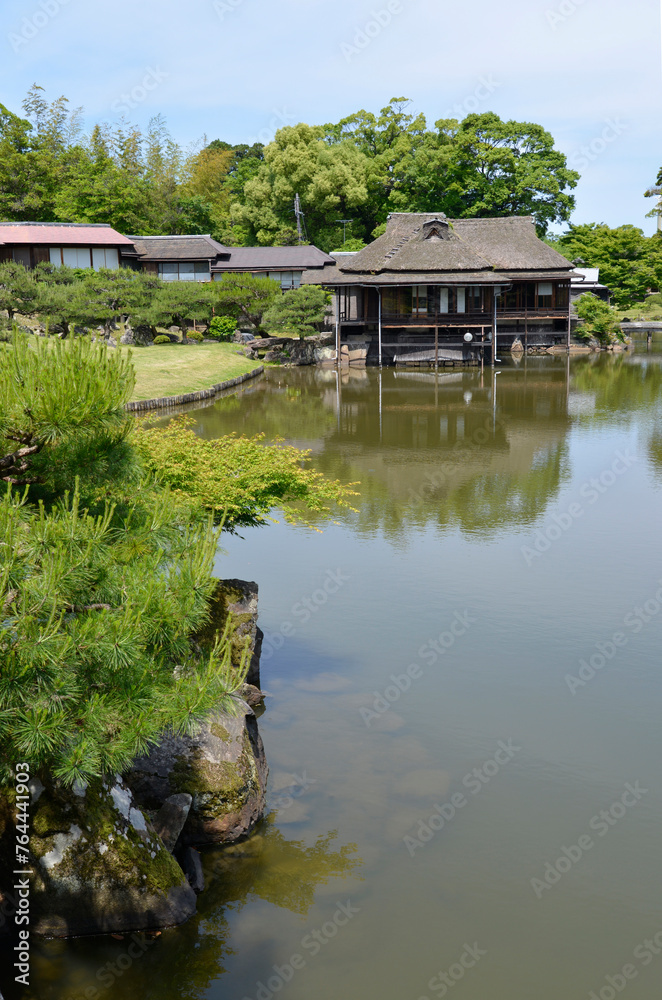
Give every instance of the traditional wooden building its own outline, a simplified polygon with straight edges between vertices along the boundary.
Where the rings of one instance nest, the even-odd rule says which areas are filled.
[[[95,224],[24,222],[0,222],[0,262],[13,260],[31,269],[41,262],[50,262],[58,266],[65,265],[81,268],[118,268],[120,264],[120,254],[135,254],[131,240],[112,229],[109,224]]]
[[[494,359],[498,345],[507,350],[518,337],[524,347],[568,343],[570,334],[570,284],[573,265],[537,237],[533,217],[451,220],[438,213],[394,213],[389,217],[385,234],[354,255],[343,255],[320,271],[305,271],[301,282],[321,285],[335,291],[332,321],[335,327],[338,356],[364,355],[369,362],[384,363]]]
[[[208,235],[181,235],[177,236],[129,236],[138,256],[127,255],[127,263],[160,276],[164,280],[212,281],[219,280],[227,273],[246,273],[278,281],[284,290],[298,287],[304,270],[319,271],[326,265],[334,263],[333,258],[313,246],[247,247],[226,247]]]

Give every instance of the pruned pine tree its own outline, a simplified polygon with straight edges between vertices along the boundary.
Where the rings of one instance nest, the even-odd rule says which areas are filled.
[[[108,355],[104,347],[77,340],[35,345],[16,334],[10,346],[0,345],[0,402],[3,475],[6,485],[0,503],[0,785],[8,781],[16,761],[29,761],[32,771],[70,784],[122,771],[166,731],[187,732],[212,709],[233,710],[232,693],[244,679],[247,651],[241,668],[231,667],[231,638],[225,633],[210,653],[204,653],[194,638],[209,618],[209,602],[217,583],[211,575],[219,530],[195,513],[197,508],[142,474],[128,437],[131,419],[122,408],[134,381],[127,360]]]

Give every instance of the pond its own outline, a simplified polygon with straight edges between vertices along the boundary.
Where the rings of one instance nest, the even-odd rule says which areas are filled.
[[[225,538],[218,574],[258,581],[261,624],[265,634],[261,681],[268,695],[260,726],[270,766],[268,817],[252,839],[230,850],[204,853],[208,884],[194,920],[151,940],[44,942],[34,952],[32,997],[223,1000],[419,1000],[450,995],[456,1000],[611,1000],[627,989],[628,1000],[651,1000],[662,977],[661,869],[662,631],[662,356],[644,346],[634,354],[525,359],[492,369],[453,371],[274,369],[239,393],[192,412],[198,434],[258,433],[310,449],[316,469],[357,486],[356,509],[316,523],[318,531],[282,522]]]

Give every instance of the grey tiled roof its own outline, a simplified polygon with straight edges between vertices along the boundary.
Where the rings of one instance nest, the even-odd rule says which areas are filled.
[[[210,235],[183,235],[179,236],[129,236],[139,254],[141,262],[150,261],[189,261],[210,259],[215,260],[221,254],[226,255],[230,253],[229,249],[212,239]]]
[[[212,271],[237,270],[270,270],[320,268],[329,263],[333,263],[333,258],[316,247],[311,245],[297,245],[295,246],[265,247],[249,247],[225,248],[230,254],[229,260],[225,259],[212,266]]]

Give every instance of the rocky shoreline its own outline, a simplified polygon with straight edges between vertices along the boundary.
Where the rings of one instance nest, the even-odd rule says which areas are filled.
[[[192,735],[168,735],[148,753],[134,761],[128,771],[111,779],[67,788],[43,775],[31,781],[30,837],[29,844],[31,931],[37,935],[56,938],[157,930],[182,923],[196,912],[196,895],[205,889],[199,847],[233,844],[249,836],[264,815],[268,768],[254,710],[261,706],[259,663],[262,634],[257,624],[257,584],[228,579],[219,584],[213,602],[213,620],[198,640],[203,649],[230,620],[233,639],[233,662],[237,663],[247,635],[250,640],[251,659],[247,681],[235,695],[235,714],[215,713]],[[0,795],[0,857],[3,873],[12,872],[14,831],[11,797]],[[18,905],[7,884],[0,886],[0,910],[6,918],[0,928],[6,930]]]

